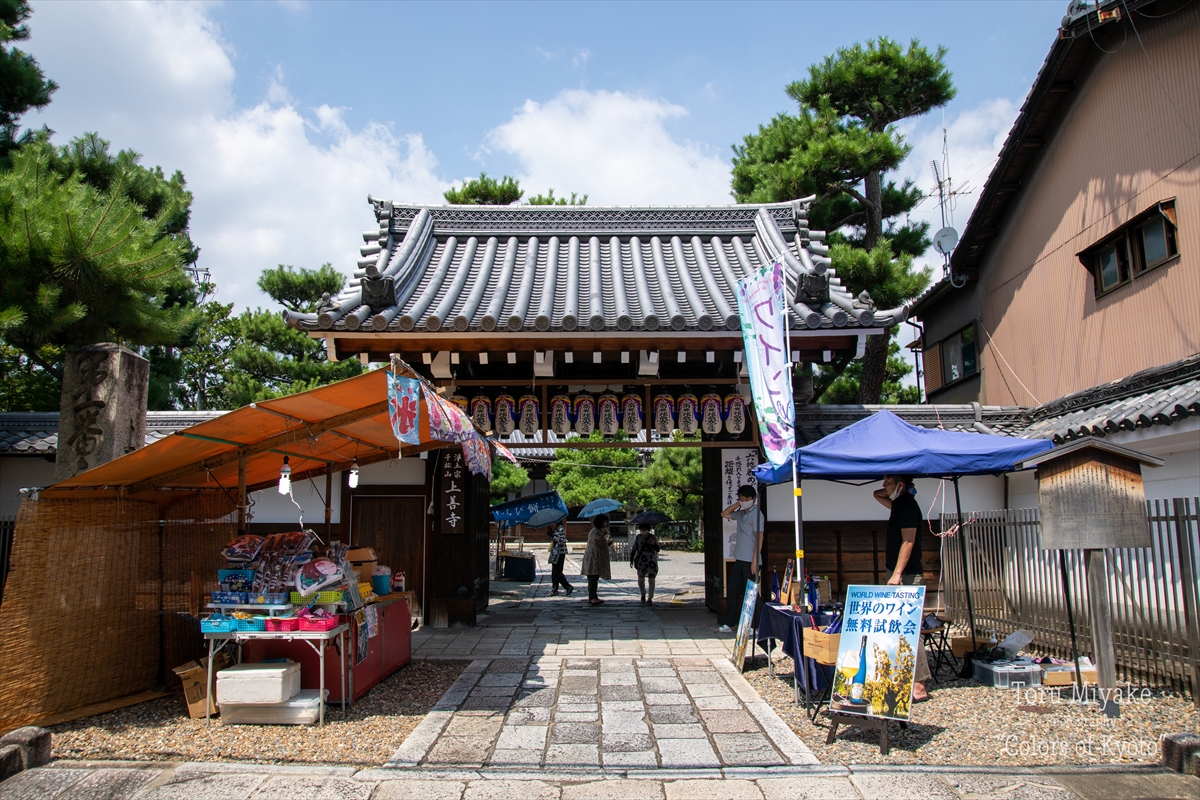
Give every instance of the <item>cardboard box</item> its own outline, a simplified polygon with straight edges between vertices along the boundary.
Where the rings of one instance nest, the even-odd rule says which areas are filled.
[[[372,569],[378,565],[377,555],[372,547],[360,547],[348,550],[347,559],[358,574],[357,582],[371,583]]]
[[[1049,686],[1073,686],[1077,680],[1074,665],[1042,665],[1042,685]],[[1098,673],[1096,667],[1080,664],[1080,675],[1084,685],[1093,685],[1098,683]]]
[[[183,686],[185,700],[190,717],[194,719],[206,717],[206,703],[211,714],[218,714],[218,708],[206,684],[208,656],[196,661],[190,661],[172,670],[179,677]],[[218,671],[230,667],[232,662],[223,649],[217,652],[213,660],[214,683]]]
[[[951,650],[954,656],[961,659],[967,654],[976,652],[981,647],[988,643],[988,639],[978,638],[974,639],[974,644],[971,637],[967,636],[963,637],[952,637],[950,641],[951,645]]]
[[[837,657],[840,641],[840,634],[827,634],[822,631],[806,628],[803,635],[804,642],[804,656],[815,660],[819,663],[829,665],[836,664]]]

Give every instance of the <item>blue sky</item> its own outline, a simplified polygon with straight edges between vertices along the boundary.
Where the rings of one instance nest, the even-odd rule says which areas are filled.
[[[517,175],[527,190],[586,191],[597,205],[727,203],[730,146],[775,114],[792,108],[783,88],[836,48],[881,35],[946,47],[959,95],[944,111],[955,183],[979,188],[1052,42],[1067,2],[807,3],[388,3],[380,2],[80,3],[35,1],[30,50],[61,88],[48,108],[25,122],[51,125],[61,141],[89,129],[144,154],[146,162],[184,171],[195,194],[193,234],[225,300],[252,306],[268,302],[253,285],[260,271],[277,263],[312,266],[328,261],[348,273],[357,257],[358,233],[373,222],[364,198],[368,192],[402,201],[437,202],[446,187],[480,171]],[[930,186],[929,159],[941,158],[943,113],[904,126],[915,152],[903,172]],[[954,213],[961,230],[974,198],[968,194]],[[934,218],[938,207],[928,202],[919,213]]]

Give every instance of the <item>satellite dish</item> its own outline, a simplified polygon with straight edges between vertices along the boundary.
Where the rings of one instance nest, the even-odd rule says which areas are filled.
[[[935,234],[933,244],[934,249],[944,255],[949,255],[960,239],[958,233],[953,227],[944,227]]]

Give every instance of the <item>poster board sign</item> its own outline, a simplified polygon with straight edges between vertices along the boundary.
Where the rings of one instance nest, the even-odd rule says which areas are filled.
[[[722,462],[721,481],[721,509],[727,508],[737,501],[737,491],[739,486],[748,484],[753,486],[757,484],[753,471],[760,461],[757,449],[721,449]],[[737,521],[722,519],[723,558],[730,559],[734,558],[734,546],[737,528]]]
[[[795,559],[789,558],[786,564],[784,575],[780,588],[780,598],[779,602],[787,603],[790,593],[795,565]]]
[[[759,582],[755,580],[748,580],[747,583],[735,638],[733,659],[735,666],[739,672],[743,670],[746,649],[753,623],[753,617],[759,593]]]
[[[831,708],[841,712],[904,721],[909,720],[925,590],[924,586],[851,586],[848,590],[834,682]]]

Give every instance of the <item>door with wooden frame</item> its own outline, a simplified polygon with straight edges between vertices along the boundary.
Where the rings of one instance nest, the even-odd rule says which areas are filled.
[[[414,592],[417,602],[421,603],[423,597],[425,518],[426,498],[422,495],[381,495],[356,493],[353,499],[353,521],[352,538],[354,546],[374,547],[380,565],[388,565],[394,574],[403,570],[406,577],[406,589]]]

